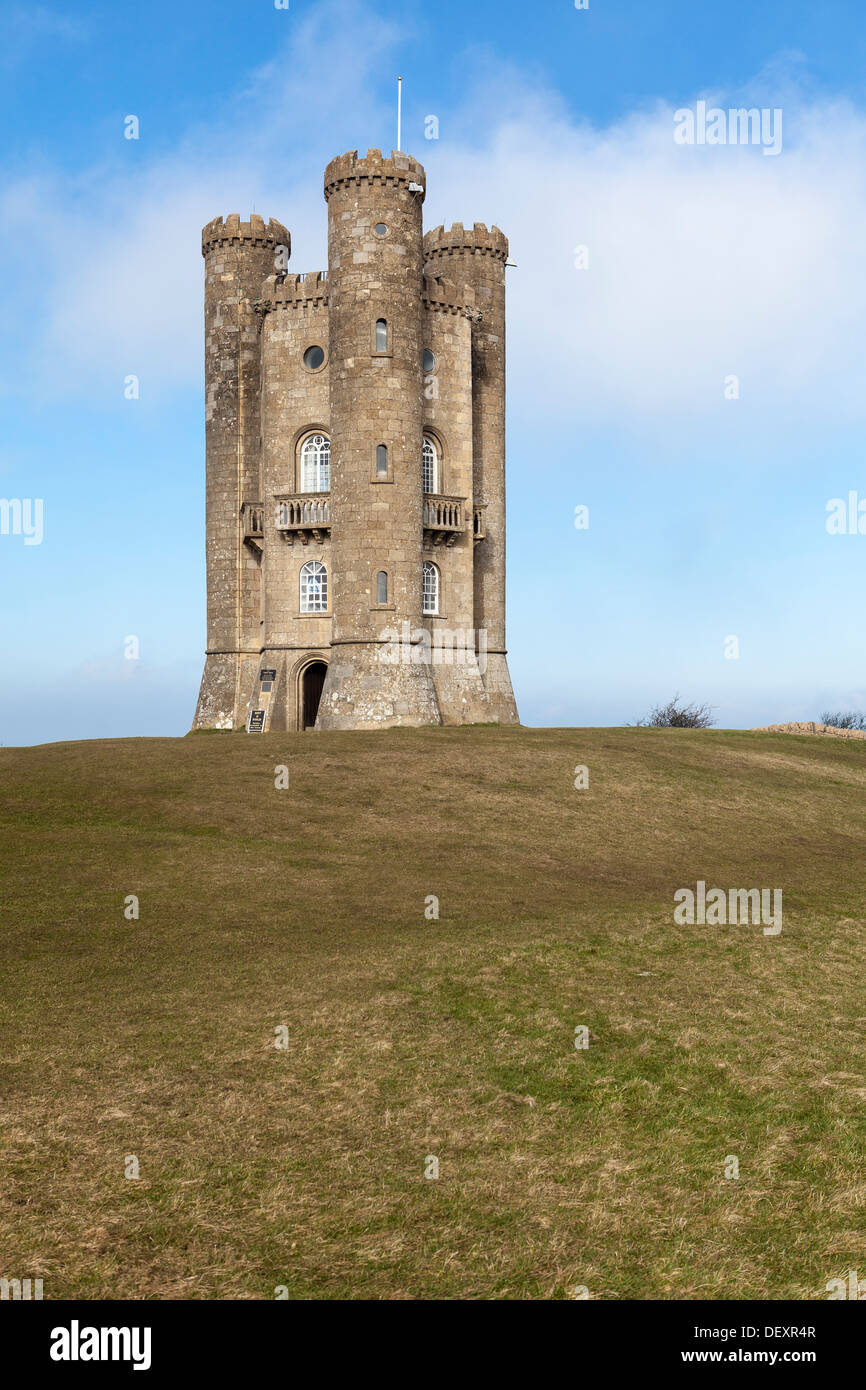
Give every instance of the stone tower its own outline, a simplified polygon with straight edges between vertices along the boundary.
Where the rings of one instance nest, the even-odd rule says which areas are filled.
[[[202,252],[205,259],[205,378],[207,616],[207,654],[194,727],[234,728],[251,695],[261,649],[261,584],[258,563],[244,543],[244,503],[261,495],[261,318],[255,311],[264,278],[273,272],[275,258],[289,259],[290,235],[281,224],[255,216],[243,223],[236,214],[210,222],[202,232]]]
[[[443,228],[421,235],[426,176],[419,162],[400,152],[369,151],[364,159],[353,151],[330,162],[323,187],[328,207],[328,274],[287,275],[290,235],[280,223],[217,218],[204,229],[207,448],[208,649],[194,728],[345,729],[518,720],[505,655],[505,268],[509,244],[497,227]]]

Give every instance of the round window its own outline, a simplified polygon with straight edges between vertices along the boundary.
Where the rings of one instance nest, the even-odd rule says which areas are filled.
[[[318,345],[312,345],[305,351],[303,359],[305,366],[309,369],[316,369],[322,366],[325,359],[325,353],[323,348]]]
[[[374,230],[377,236],[384,237],[388,232],[387,224],[380,222],[375,225]]]
[[[423,350],[422,364],[424,373],[429,374],[435,372],[436,368],[436,359],[434,353],[428,349]]]

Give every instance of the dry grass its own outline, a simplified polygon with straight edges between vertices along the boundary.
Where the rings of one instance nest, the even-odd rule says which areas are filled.
[[[198,736],[180,740],[108,741],[1,750],[2,932],[1,1275],[44,1278],[46,1298],[270,1298],[280,1283],[296,1298],[562,1298],[577,1283],[599,1298],[822,1298],[827,1279],[863,1266],[866,1015],[863,986],[866,750],[856,741],[681,730],[514,730],[478,728],[335,735]],[[756,927],[675,927],[672,894],[700,878],[719,886],[784,888],[784,931],[769,939]],[[590,790],[574,790],[574,765],[590,766]],[[140,896],[140,921],[124,920],[124,897]],[[274,790],[274,766],[290,767],[290,790]],[[574,1050],[575,1025],[592,1029],[589,1050]],[[728,1154],[740,1157],[740,1180],[723,1177]],[[440,920],[424,918],[427,895],[440,897]],[[428,1154],[440,1158],[439,1181],[423,1177]],[[273,1047],[278,1024],[289,1027],[289,1051]],[[139,1180],[124,1178],[127,1154],[140,1160]]]

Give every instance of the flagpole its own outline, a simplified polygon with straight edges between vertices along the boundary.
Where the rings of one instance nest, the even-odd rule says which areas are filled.
[[[397,109],[397,151],[401,151],[401,128],[402,106],[402,77],[398,76],[397,82],[398,86]]]

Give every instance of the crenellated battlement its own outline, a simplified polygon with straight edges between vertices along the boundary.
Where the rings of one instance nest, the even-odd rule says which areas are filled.
[[[472,301],[472,289],[466,299],[458,297],[455,287],[450,281],[443,283],[424,275],[422,286],[422,305],[425,310],[430,311],[462,316],[479,323],[483,317]]]
[[[209,251],[218,246],[244,242],[263,247],[274,247],[284,244],[291,251],[291,237],[284,225],[272,218],[265,224],[263,217],[256,214],[251,214],[249,221],[242,221],[237,213],[215,218],[204,227],[202,233],[202,254],[207,255]]]
[[[329,284],[326,272],[321,271],[306,274],[274,275],[268,276],[263,283],[261,299],[256,303],[256,309],[260,312],[265,313],[282,308],[307,308],[327,306],[329,295]]]
[[[421,185],[421,192],[416,195],[423,201],[426,184],[426,173],[420,162],[400,151],[392,151],[390,158],[383,157],[381,150],[374,148],[368,150],[366,157],[359,157],[356,149],[332,160],[326,168],[324,180],[324,194],[326,201],[337,187],[363,181],[377,182],[385,186],[395,186],[416,183]]]
[[[489,255],[504,262],[508,259],[509,247],[507,236],[494,224],[489,229],[485,223],[475,223],[471,229],[466,229],[461,222],[456,222],[447,230],[441,225],[427,232],[423,240],[424,256],[449,255],[466,251],[474,254]]]

